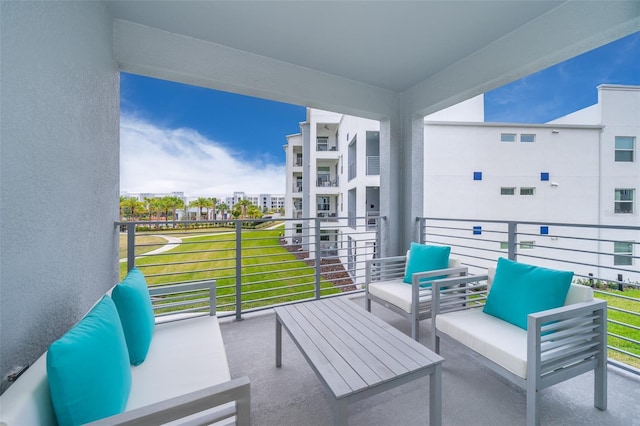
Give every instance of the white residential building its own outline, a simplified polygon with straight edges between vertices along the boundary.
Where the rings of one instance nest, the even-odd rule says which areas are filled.
[[[600,85],[598,89],[598,103],[545,124],[484,123],[482,96],[425,117],[424,165],[425,169],[424,213],[427,217],[462,218],[480,221],[484,219],[601,225],[640,226],[639,204],[640,172],[637,155],[637,142],[640,137],[640,86]],[[614,280],[618,278],[616,267],[624,269],[623,280],[640,281],[640,274],[627,272],[637,268],[638,260],[630,257],[640,254],[640,231],[550,227],[535,225],[522,225],[517,232],[530,234],[520,237],[520,254],[535,256],[531,262],[553,266],[553,260],[536,258],[549,256],[568,243],[568,237],[584,237],[580,249],[585,252],[574,258],[576,272]],[[506,243],[494,234],[487,236],[486,248],[507,251]],[[602,265],[609,268],[600,269],[589,265]],[[589,241],[590,237],[608,241]]]
[[[344,262],[355,264],[355,252],[371,256],[374,250],[371,240],[375,238],[373,232],[350,232],[355,230],[374,231],[379,211],[380,196],[379,135],[379,122],[315,109],[307,109],[307,120],[300,124],[301,133],[287,136],[286,153],[286,180],[285,213],[287,218],[300,219],[299,221],[288,222],[284,236],[289,243],[300,243],[304,246],[315,237],[315,229],[306,218],[321,218],[321,248],[323,256],[340,256]]]
[[[279,210],[285,207],[285,194],[247,194],[244,192],[234,192],[233,196],[225,197],[224,202],[232,209],[234,205],[241,200],[245,199],[261,209],[261,211],[268,210]]]

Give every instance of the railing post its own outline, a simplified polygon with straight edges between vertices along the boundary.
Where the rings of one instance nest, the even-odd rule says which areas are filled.
[[[373,258],[377,258],[381,257],[380,253],[382,249],[381,245],[382,223],[382,216],[379,216],[376,221],[376,236],[375,240],[376,248],[373,254]]]
[[[315,298],[320,299],[321,295],[320,291],[321,287],[321,273],[320,275],[321,267],[321,252],[320,247],[321,241],[321,237],[320,233],[321,225],[319,218],[315,218]]]
[[[508,257],[510,260],[517,261],[517,253],[516,249],[517,245],[516,239],[517,231],[517,222],[508,222]]]
[[[242,300],[242,230],[241,221],[236,220],[235,224],[236,246],[236,268],[235,305],[235,320],[239,322],[242,318],[242,306],[241,308]]]
[[[135,267],[135,230],[136,226],[135,223],[128,223],[127,226],[127,271],[129,271]]]
[[[426,229],[425,231],[426,223],[426,219],[423,217],[419,217],[421,218],[417,218],[418,222],[418,230],[419,236],[418,234],[419,243],[421,244],[425,244],[426,242]]]

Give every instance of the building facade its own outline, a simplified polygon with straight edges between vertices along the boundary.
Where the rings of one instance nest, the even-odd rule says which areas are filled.
[[[484,219],[620,226],[640,226],[637,197],[640,184],[640,168],[637,157],[637,142],[640,137],[640,86],[600,85],[598,89],[598,103],[547,123],[539,125],[483,122],[483,97],[478,97],[425,118],[425,175],[424,216],[438,218],[462,218],[480,221]],[[640,251],[640,231],[527,225],[519,227],[519,247],[522,261],[553,266],[552,253],[558,253],[565,244],[575,244],[574,238],[581,238],[581,254],[574,259],[576,273],[615,280],[640,282],[636,257]],[[485,248],[507,252],[506,237],[487,234]]]
[[[285,216],[293,220],[287,222],[284,237],[289,244],[300,244],[307,249],[317,233],[309,218],[320,218],[320,248],[322,257],[340,257],[345,264],[355,265],[363,259],[373,255],[376,225],[380,209],[380,164],[379,123],[375,121],[309,108],[306,122],[300,123],[301,133],[287,136],[287,144],[283,146],[286,153],[286,177]],[[357,253],[365,256],[361,257],[356,258]]]

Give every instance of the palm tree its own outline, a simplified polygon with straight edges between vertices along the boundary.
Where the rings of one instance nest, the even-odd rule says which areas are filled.
[[[211,218],[212,220],[216,220],[216,206],[218,202],[218,199],[215,197],[211,197],[213,198],[209,198],[211,205],[212,216]]]
[[[224,221],[226,211],[229,210],[229,206],[225,203],[224,202],[218,205],[219,212],[220,210],[221,212],[222,218]]]
[[[200,216],[200,220],[202,220],[203,214],[204,216],[203,209],[207,209],[211,206],[211,201],[209,199],[202,197],[197,198],[199,199],[194,200],[189,203],[189,207],[197,207],[199,210]]]
[[[239,207],[241,211],[241,216],[242,218],[246,218],[248,208],[253,205],[250,201],[246,199],[241,199],[237,204]]]
[[[120,204],[121,209],[125,214],[128,210],[129,221],[136,219],[136,213],[144,212],[144,204],[136,199],[134,196],[130,198],[125,198]]]
[[[255,219],[260,218],[262,217],[262,213],[258,207],[252,204],[246,208],[246,213],[249,218]]]
[[[165,209],[165,216],[168,221],[168,210],[172,210],[172,218],[174,222],[176,219],[177,213],[177,209],[184,209],[185,205],[184,200],[176,196],[167,196],[163,198],[163,204]],[[174,225],[175,228],[175,222]]]

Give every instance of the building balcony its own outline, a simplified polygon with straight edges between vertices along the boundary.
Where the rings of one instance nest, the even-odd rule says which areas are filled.
[[[252,420],[254,424],[332,424],[332,404],[315,374],[288,335],[283,332],[283,367],[275,368],[275,317],[272,309],[274,305],[339,296],[365,308],[360,286],[363,281],[365,260],[377,257],[378,233],[369,231],[367,217],[354,218],[353,228],[341,226],[342,241],[324,241],[319,230],[324,217],[309,218],[305,224],[285,220],[280,227],[257,221],[191,222],[182,224],[183,233],[174,234],[183,241],[168,251],[154,253],[163,243],[138,244],[129,262],[139,267],[148,278],[150,285],[171,280],[215,278],[218,286],[217,309],[232,377],[248,376],[252,384]],[[511,257],[529,263],[561,262],[556,267],[575,270],[577,278],[593,286],[598,297],[603,295],[605,286],[618,288],[621,283],[605,276],[638,272],[637,268],[593,264],[600,272],[589,275],[576,268],[584,251],[584,236],[595,230],[605,234],[609,229],[580,226],[578,236],[571,237],[570,226],[492,221],[488,222],[418,218],[421,242],[447,244],[471,271],[482,272],[500,256]],[[636,417],[637,391],[640,387],[640,345],[633,333],[624,341],[615,336],[627,333],[618,328],[609,335],[608,410],[600,411],[593,407],[593,374],[585,374],[542,391],[542,424],[588,424],[609,425],[632,424]],[[441,353],[445,360],[443,374],[443,424],[525,424],[525,393],[485,367],[461,346],[442,341]],[[428,414],[428,378],[423,378],[348,406],[349,425],[423,424]],[[640,321],[640,298],[627,295],[635,288],[634,282],[624,281],[622,291],[609,294],[609,327]],[[408,321],[374,303],[372,313],[406,334],[410,333]],[[540,233],[551,241],[560,241],[565,256],[545,254]],[[634,304],[625,309],[631,320],[616,317],[615,298]],[[430,327],[420,327],[419,341],[428,347],[430,339]],[[200,260],[174,262],[172,258],[184,253]],[[613,230],[628,234],[640,231],[639,226]],[[502,239],[516,244],[500,250]],[[465,408],[460,410],[460,395],[464,395]],[[534,245],[521,243],[536,238]],[[130,230],[133,224],[121,223]],[[381,227],[385,217],[378,217]],[[235,235],[243,235],[239,243]]]
[[[379,175],[380,173],[380,157],[378,156],[367,156],[366,159],[366,175]]]
[[[333,179],[329,178],[318,178],[316,181],[316,186],[319,187],[338,187],[339,182],[337,177]]]

